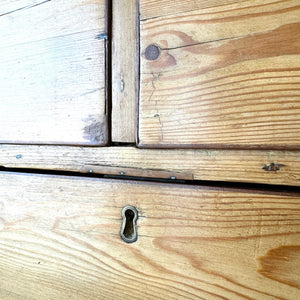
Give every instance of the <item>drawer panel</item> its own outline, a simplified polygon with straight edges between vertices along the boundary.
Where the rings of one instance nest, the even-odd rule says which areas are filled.
[[[174,177],[183,180],[197,180],[222,181],[300,186],[300,151],[292,151],[231,150],[171,149],[139,149],[132,147],[115,146],[111,147],[98,147],[42,146],[2,145],[0,149],[0,165],[7,168],[40,169],[80,172],[90,172],[102,174],[134,176],[167,179]]]
[[[140,60],[139,139],[140,147],[155,147],[230,148],[300,149],[300,100],[299,93],[300,41],[299,4],[298,0],[282,1],[274,1],[266,0],[258,2],[253,0],[245,1],[238,0],[228,1],[201,1],[159,0],[152,1],[140,0],[141,13],[140,24]]]
[[[56,0],[48,1],[8,1],[1,2],[0,15],[1,44],[0,49],[0,143],[46,144],[103,145],[107,144],[107,137],[105,68],[106,10],[106,0],[90,1],[86,0],[60,1]]]
[[[254,191],[227,190],[214,188],[98,179],[94,178],[66,177],[0,173],[0,299],[181,299],[299,299],[300,275],[300,239],[299,228],[300,195],[276,194]],[[130,245],[119,238],[122,221],[121,210],[125,205],[132,205],[137,208],[139,215],[137,223],[138,240]]]

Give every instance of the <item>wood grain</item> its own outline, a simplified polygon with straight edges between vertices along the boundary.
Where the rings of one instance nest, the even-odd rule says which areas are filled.
[[[140,19],[144,21],[144,20],[153,18],[157,18],[159,16],[165,16],[173,14],[178,14],[195,11],[196,10],[210,8],[217,8],[224,6],[231,4],[237,4],[240,6],[246,6],[247,4],[245,0],[207,0],[203,1],[191,0],[186,0],[178,1],[174,2],[173,0],[146,0],[144,1],[140,1]]]
[[[152,1],[140,0],[141,10],[141,69],[139,123],[139,143],[141,147],[182,147],[300,149],[300,97],[299,93],[300,59],[300,28],[299,17],[300,13],[299,0],[281,1],[191,1]],[[145,56],[145,50],[152,43],[160,48],[160,54],[157,60],[148,60]],[[193,2],[190,7],[186,5]]]
[[[103,174],[136,176],[158,178],[170,178],[174,175],[177,179],[194,180],[207,180],[275,184],[300,186],[300,155],[298,151],[226,150],[189,150],[137,149],[133,147],[112,147],[102,148],[47,146],[27,146],[1,145],[0,150],[0,165],[9,168],[24,168],[57,170],[64,171],[87,172],[91,170],[95,173]]]
[[[107,141],[107,130],[105,90],[105,0],[90,1],[86,0],[65,1],[34,1],[23,0],[19,1],[2,1],[0,12],[1,43],[0,48],[0,143],[71,144],[105,145]]]
[[[137,45],[137,7],[136,0],[112,0],[113,15],[112,30],[112,118],[111,133],[113,142],[135,143],[136,139],[136,127],[137,79],[137,64],[138,60]]]
[[[276,195],[195,187],[115,181],[45,176],[33,176],[0,173],[0,202],[0,299],[177,299],[299,299],[299,253],[300,241],[299,226],[300,196]],[[128,204],[135,206],[139,210],[138,231],[138,241],[133,244],[126,244],[120,239],[121,209]],[[269,266],[268,261],[280,263]]]

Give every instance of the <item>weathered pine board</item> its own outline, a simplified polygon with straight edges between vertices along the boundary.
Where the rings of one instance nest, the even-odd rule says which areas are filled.
[[[300,96],[299,92],[300,82],[300,8],[298,0],[278,1],[271,0],[225,1],[220,0],[196,1],[140,0],[141,13],[140,18],[141,70],[139,112],[139,146],[144,147],[187,147],[295,149],[300,149]],[[158,46],[159,56],[155,60],[155,53],[147,57],[146,50],[149,45]]]
[[[133,147],[112,147],[102,148],[47,146],[29,146],[1,145],[0,150],[0,165],[9,168],[26,168],[81,172],[87,172],[91,170],[95,173],[117,175],[122,174],[132,176],[166,178],[174,176],[178,179],[193,180],[207,180],[275,184],[300,186],[300,155],[298,151],[226,150],[191,150],[137,149]]]
[[[112,103],[111,130],[112,142],[134,143],[136,140],[137,96],[137,68],[138,64],[137,39],[137,5],[136,0],[113,0],[112,3],[113,18],[112,25],[112,88]]]
[[[46,176],[33,176],[0,173],[0,299],[188,299],[298,299],[300,295],[300,239],[299,228],[300,195],[271,195],[259,193],[160,184],[156,184]],[[139,210],[138,231],[138,242],[126,245],[119,237],[122,208],[130,203]]]
[[[0,11],[0,27],[1,33],[0,56],[0,143],[48,144],[105,145],[107,141],[107,131],[105,89],[105,53],[106,9],[105,0],[90,1],[86,0],[64,1],[34,1],[23,0],[19,1],[2,1]]]

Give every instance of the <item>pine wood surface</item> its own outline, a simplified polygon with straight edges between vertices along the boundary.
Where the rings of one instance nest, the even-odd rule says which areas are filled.
[[[105,145],[107,141],[107,130],[105,94],[105,17],[106,9],[105,0],[90,1],[86,0],[62,1],[55,0],[49,1],[13,1],[1,0],[0,15],[1,45],[0,43],[0,143],[73,144]]]
[[[299,298],[300,274],[299,196],[246,192],[167,184],[155,184],[66,177],[17,175],[0,173],[0,299],[289,299],[294,300]],[[127,244],[120,239],[121,209],[128,204],[135,206],[139,211],[137,243]]]
[[[87,172],[92,171],[99,174],[124,175],[144,177],[170,178],[174,175],[177,179],[194,180],[207,180],[275,184],[300,186],[300,156],[298,151],[226,150],[189,150],[139,149],[132,147],[110,147],[102,148],[80,147],[45,146],[31,146],[1,145],[0,150],[0,165],[9,168],[24,168],[57,170],[64,171]]]
[[[137,68],[138,64],[137,41],[137,7],[136,0],[113,0],[112,3],[112,67],[112,115],[111,119],[112,123],[111,128],[112,141],[117,142],[134,143],[136,140],[136,118],[137,110],[136,106],[137,100]]]
[[[140,0],[140,17],[141,69],[139,115],[139,143],[141,147],[193,147],[293,149],[300,149],[300,104],[299,89],[300,45],[299,26],[300,8],[298,0],[277,1],[271,0],[226,1],[222,0],[194,1]],[[145,53],[148,45],[158,45],[160,52],[159,58],[152,60],[147,59]]]

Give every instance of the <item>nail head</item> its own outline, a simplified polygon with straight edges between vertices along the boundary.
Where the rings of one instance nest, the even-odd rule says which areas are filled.
[[[145,51],[145,56],[147,60],[155,60],[159,57],[160,53],[160,50],[158,46],[152,44],[148,46]]]

